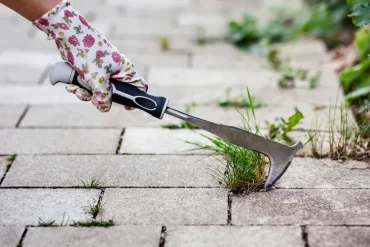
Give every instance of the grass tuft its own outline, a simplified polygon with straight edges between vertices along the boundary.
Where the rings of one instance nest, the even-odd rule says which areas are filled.
[[[94,204],[96,205],[89,205],[86,209],[86,214],[90,215],[93,219],[97,219],[95,218],[104,211],[103,208],[103,206],[99,204]]]
[[[82,188],[90,189],[95,188],[101,188],[102,186],[100,180],[101,179],[93,178],[89,180],[90,181],[85,182],[82,180],[81,179],[82,184]]]
[[[102,221],[90,220],[85,222],[81,221],[74,222],[71,226],[76,227],[106,227],[104,228],[110,227],[115,225],[115,222],[112,220],[106,221]]]
[[[55,220],[44,221],[40,218],[39,217],[38,224],[37,226],[40,227],[56,227],[57,225],[55,224]]]
[[[266,162],[264,156],[259,153],[245,149],[230,143],[218,137],[211,137],[201,134],[199,134],[211,142],[211,145],[207,145],[200,143],[187,141],[187,143],[195,145],[197,149],[207,150],[212,151],[214,156],[223,158],[219,161],[225,165],[224,170],[217,167],[213,167],[216,177],[227,187],[236,193],[243,193],[252,191],[263,186],[266,169]],[[243,128],[248,131],[252,132],[252,128],[250,124],[250,117],[248,109],[246,111],[246,117],[242,116],[243,122]],[[248,99],[250,106],[250,110],[253,117],[256,121],[255,115],[253,99],[248,89],[247,88]],[[254,132],[259,135],[259,128],[255,121],[255,126],[257,126]]]
[[[345,105],[341,104],[340,107],[340,123],[336,125],[335,120],[336,111],[330,105],[328,114],[329,120],[328,126],[329,132],[327,133],[321,132],[317,127],[317,122],[314,129],[309,132],[310,145],[311,155],[316,158],[329,158],[335,160],[345,160],[349,159],[370,161],[370,139],[367,134],[370,127],[370,123],[366,122],[363,123],[358,126],[349,124],[348,115],[349,110]]]

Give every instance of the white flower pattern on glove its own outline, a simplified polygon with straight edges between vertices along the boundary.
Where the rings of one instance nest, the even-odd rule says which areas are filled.
[[[100,111],[105,112],[110,110],[112,99],[112,90],[110,78],[127,83],[137,83],[136,86],[143,88],[146,92],[148,87],[145,81],[136,71],[132,62],[119,52],[117,48],[113,45],[86,21],[84,17],[75,10],[69,2],[62,2],[36,21],[32,23],[49,36],[47,38],[55,40],[58,49],[59,49],[62,59],[66,61],[77,70],[82,80],[92,88],[93,95],[91,96],[85,89],[72,85],[66,87],[67,91],[75,94],[80,100],[87,101],[91,100]]]

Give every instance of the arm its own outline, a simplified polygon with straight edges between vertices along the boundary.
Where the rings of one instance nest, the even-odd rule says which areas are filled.
[[[30,21],[34,21],[46,13],[56,5],[60,3],[62,1],[60,0],[0,0],[0,3],[4,4],[6,6],[24,17]]]

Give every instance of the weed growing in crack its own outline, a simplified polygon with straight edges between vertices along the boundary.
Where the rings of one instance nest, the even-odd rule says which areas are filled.
[[[335,118],[336,110],[329,106],[329,112],[328,133],[324,133],[318,130],[316,122],[316,128],[308,132],[311,141],[310,144],[311,155],[316,158],[328,158],[336,160],[345,160],[350,159],[370,161],[370,141],[369,137],[365,135],[370,127],[370,123],[364,123],[357,126],[354,124],[349,123],[348,116],[349,109],[341,103],[340,110],[340,124],[335,124]]]
[[[55,224],[55,220],[52,220],[44,221],[40,218],[39,217],[38,224],[37,226],[40,227],[56,227],[57,225]]]
[[[222,107],[230,107],[247,108],[251,108],[252,106],[250,102],[248,93],[247,91],[247,95],[240,95],[237,97],[233,97],[235,98],[230,97],[231,89],[232,88],[226,88],[226,96],[222,99],[219,100],[218,105]],[[264,106],[264,104],[258,99],[254,97],[251,97],[251,98],[253,102],[253,107],[255,108],[259,108]]]
[[[103,213],[104,210],[102,205],[100,204],[96,204],[94,205],[90,205],[87,207],[86,208],[86,214],[90,215],[93,219],[97,219],[96,218],[99,214]]]
[[[102,185],[101,184],[100,179],[94,178],[90,179],[89,181],[85,182],[82,180],[81,179],[82,184],[82,188],[90,189],[95,188],[101,188]]]
[[[212,151],[215,156],[220,156],[223,160],[221,162],[225,165],[225,169],[220,169],[217,167],[212,167],[212,169],[215,173],[216,177],[219,178],[222,183],[236,193],[248,192],[257,188],[262,187],[265,178],[266,162],[264,156],[259,153],[242,148],[217,137],[211,137],[201,134],[213,144],[207,145],[200,143],[187,141],[187,143],[195,145],[199,149]],[[243,121],[243,128],[248,131],[252,132],[252,128],[250,124],[250,119],[249,112],[247,109],[246,113],[246,117],[242,117]],[[253,101],[249,90],[247,90],[251,111],[254,119],[256,121]],[[255,133],[260,134],[259,128],[256,123],[256,128]]]
[[[75,222],[70,226],[77,227],[106,227],[104,228],[110,227],[115,225],[115,222],[112,220],[105,221],[99,220],[101,221],[94,220],[90,220],[88,221],[84,221],[86,222],[80,221]]]
[[[196,126],[195,126],[190,123],[185,121],[181,121],[180,123],[176,124],[167,124],[161,125],[162,128],[169,129],[200,129]],[[195,107],[196,105],[195,103],[191,103],[193,104],[185,105],[185,113],[189,113],[191,110],[191,109]]]

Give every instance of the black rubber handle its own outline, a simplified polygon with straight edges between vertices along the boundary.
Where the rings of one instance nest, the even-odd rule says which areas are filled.
[[[119,104],[123,105],[137,108],[144,111],[157,118],[162,119],[168,104],[168,99],[163,97],[159,97],[150,95],[145,92],[137,87],[130,84],[118,81],[111,79],[113,91],[112,101]],[[81,83],[81,81],[77,72],[75,72],[71,84],[78,86],[87,90],[91,93],[89,89]]]

